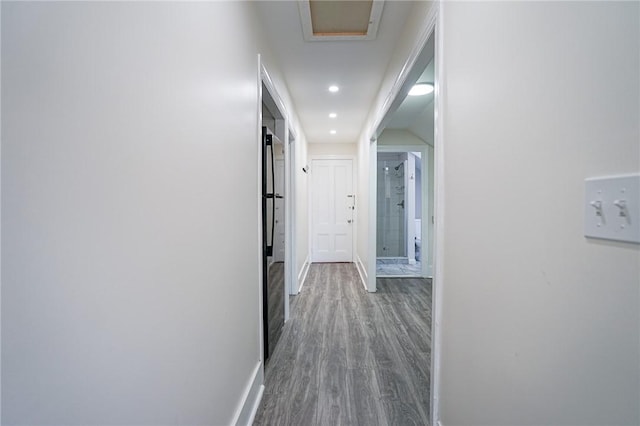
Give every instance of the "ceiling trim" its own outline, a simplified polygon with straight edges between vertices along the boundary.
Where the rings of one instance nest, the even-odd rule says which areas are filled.
[[[326,33],[318,34],[314,33],[313,28],[311,14],[311,6],[309,0],[298,0],[298,7],[302,26],[304,41],[343,41],[366,40],[373,40],[377,37],[377,33],[384,5],[384,0],[373,0],[366,34],[350,33]]]

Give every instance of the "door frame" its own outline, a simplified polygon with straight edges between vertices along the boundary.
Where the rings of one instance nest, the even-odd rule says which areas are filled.
[[[282,190],[282,194],[284,197],[282,204],[282,212],[281,212],[283,224],[280,230],[284,234],[283,236],[285,240],[283,244],[284,251],[282,254],[282,262],[284,262],[286,258],[286,229],[288,225],[286,216],[287,206],[286,207],[287,199],[286,176],[286,168],[287,164],[285,156],[284,154],[282,158],[277,158],[274,160],[276,183],[274,188],[278,188],[277,184],[280,172],[278,170],[281,164],[282,166],[282,174],[281,178]],[[277,234],[274,234],[274,239],[273,254],[274,262],[278,261],[275,240]],[[279,225],[278,220],[278,215],[275,216],[276,223],[274,231],[277,230]],[[283,150],[287,150],[286,141],[283,144]],[[284,274],[288,273],[285,269]],[[278,194],[277,189],[275,193]],[[277,204],[276,209],[277,211]]]
[[[443,95],[446,85],[444,71],[444,43],[442,30],[444,21],[443,12],[443,2],[433,2],[426,16],[410,53],[386,98],[376,113],[376,119],[370,128],[369,165],[369,199],[368,212],[369,222],[368,231],[369,243],[367,277],[367,291],[376,292],[375,262],[376,258],[375,245],[370,242],[376,242],[376,191],[377,139],[382,129],[388,124],[391,112],[395,111],[402,101],[401,93],[407,93],[409,89],[409,77],[416,72],[414,68],[424,51],[430,38],[434,37],[435,78],[434,85],[434,212],[435,220],[433,250],[432,319],[431,390],[430,399],[431,424],[440,425],[440,407],[441,379],[440,375],[442,336],[441,330],[444,281],[444,225],[445,221],[444,160],[444,110]]]
[[[351,160],[352,166],[352,191],[356,198],[354,201],[354,205],[356,205],[357,195],[356,181],[357,175],[357,164],[355,155],[329,155],[313,154],[308,156],[309,162],[309,173],[313,174],[313,160]],[[313,235],[314,231],[313,226],[313,184],[308,185],[308,212],[309,234],[308,236],[309,246],[308,250],[310,263],[313,263]],[[352,227],[352,239],[351,243],[352,249],[352,253],[350,262],[353,263],[355,258],[357,237],[357,227],[355,224],[358,219],[358,210],[354,209],[352,212],[353,216]],[[312,178],[310,182],[314,182]]]
[[[297,273],[296,268],[297,263],[296,248],[296,219],[295,208],[296,196],[295,191],[296,155],[296,145],[297,135],[291,125],[291,122],[287,119],[287,127],[285,138],[285,225],[285,261],[290,260],[285,271],[285,284],[288,283],[288,295],[298,295]],[[285,313],[285,323],[289,317],[289,303],[287,298]]]
[[[292,276],[291,269],[296,267],[291,256],[295,253],[294,240],[295,226],[288,218],[294,217],[291,200],[287,200],[287,190],[291,195],[292,181],[295,159],[289,158],[290,150],[288,149],[290,133],[294,135],[293,143],[295,143],[295,134],[291,129],[291,121],[289,113],[264,63],[260,54],[258,54],[258,74],[257,83],[258,87],[257,112],[257,170],[262,168],[261,156],[262,152],[262,105],[267,98],[273,103],[272,107],[276,108],[283,118],[276,120],[276,129],[272,129],[285,144],[285,222],[285,239],[285,265],[289,264],[285,269],[285,279],[283,295],[284,299],[284,323],[289,320],[289,289]],[[259,274],[258,286],[259,316],[259,359],[261,363],[264,376],[264,336],[263,285],[264,279],[262,269],[262,214],[260,202],[257,203],[258,243],[257,255]],[[262,176],[258,172],[257,193],[261,194]],[[267,94],[263,93],[263,87],[267,89]]]

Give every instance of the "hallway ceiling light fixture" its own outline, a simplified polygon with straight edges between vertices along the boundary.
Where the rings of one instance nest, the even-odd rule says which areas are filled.
[[[332,113],[329,114],[329,118],[336,118],[337,116],[337,114],[332,112]]]
[[[408,94],[410,96],[421,96],[429,94],[433,92],[434,90],[434,85],[431,83],[416,83],[410,90]]]
[[[333,93],[335,93],[339,91],[340,90],[338,86],[336,85],[332,85],[330,86],[329,86],[328,90]]]

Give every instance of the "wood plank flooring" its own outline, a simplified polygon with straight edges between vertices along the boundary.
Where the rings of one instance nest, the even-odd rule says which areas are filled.
[[[301,293],[291,299],[291,314],[265,372],[265,390],[261,406],[256,415],[254,425],[403,425],[429,425],[429,415],[431,332],[431,281],[426,279],[410,278],[377,279],[378,293],[370,294],[365,291],[353,264],[341,263],[337,264],[313,264]]]
[[[268,345],[269,357],[271,357],[281,335],[284,322],[284,262],[275,262],[270,265],[268,269],[267,311],[268,319]],[[270,358],[266,361],[269,362]]]

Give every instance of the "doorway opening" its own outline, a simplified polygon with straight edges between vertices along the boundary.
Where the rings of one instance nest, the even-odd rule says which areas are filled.
[[[435,10],[431,22],[422,37],[415,55],[410,57],[389,96],[388,108],[379,120],[371,139],[369,205],[370,210],[369,229],[370,240],[374,241],[368,256],[370,268],[367,291],[376,292],[376,277],[433,277],[435,257],[435,183],[436,97]],[[416,93],[417,88],[424,89]]]
[[[290,266],[290,252],[286,243],[290,232],[285,221],[290,214],[285,192],[290,186],[290,175],[287,170],[289,151],[285,142],[288,136],[287,125],[283,108],[278,100],[275,90],[269,83],[268,75],[263,67],[261,79],[261,189],[262,274],[262,286],[263,358],[266,367],[269,358],[273,353],[280,337],[288,312],[288,288],[290,277],[288,270]]]
[[[422,189],[424,184],[422,180],[422,153],[418,151],[411,152],[379,152],[377,160],[377,201],[376,224],[377,233],[376,248],[376,274],[380,277],[408,276],[417,277],[422,276],[422,198]]]
[[[428,379],[431,385],[429,391],[430,417],[434,425],[439,423],[439,398],[440,334],[442,274],[437,266],[442,264],[442,214],[443,208],[442,175],[442,116],[438,114],[442,107],[440,98],[442,59],[442,41],[438,27],[438,7],[434,6],[429,13],[424,27],[411,54],[390,91],[371,136],[369,163],[369,241],[373,242],[368,253],[367,291],[376,292],[379,284],[383,292],[385,283],[401,287],[411,280],[417,280],[428,294],[428,307],[423,312],[427,319],[429,332],[420,337],[427,338],[431,354],[420,362],[429,363]],[[420,199],[421,209],[414,212],[413,225],[407,212],[410,190],[409,178],[413,172],[414,183],[419,176],[420,188],[413,201]],[[409,264],[412,259],[420,265],[417,279],[415,270],[387,271],[377,265],[379,260]],[[415,239],[411,253],[411,231]],[[414,168],[409,167],[409,161],[414,161]]]
[[[412,71],[412,76],[405,81],[405,90],[397,95],[395,109],[389,111],[378,130],[376,145],[377,157],[375,171],[377,184],[376,191],[376,276],[393,276],[432,277],[434,256],[434,180],[435,98],[433,91],[414,96],[408,93],[415,87],[434,86],[435,80],[434,35],[427,42]]]

